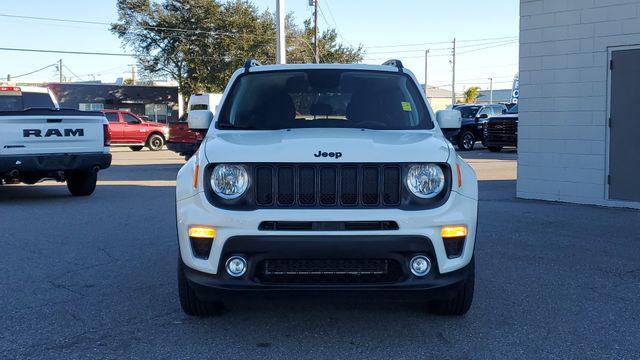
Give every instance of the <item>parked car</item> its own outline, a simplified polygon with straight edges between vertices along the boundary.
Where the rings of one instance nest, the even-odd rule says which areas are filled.
[[[140,151],[145,146],[152,151],[157,151],[162,149],[169,136],[169,127],[165,124],[144,120],[139,116],[128,111],[120,110],[102,110],[108,121],[111,132],[112,146],[127,146],[134,151]]]
[[[110,135],[107,121],[101,112],[86,112],[77,110],[59,109],[53,94],[47,88],[29,87],[0,86],[0,184],[18,182],[34,184],[44,179],[51,179],[66,183],[70,193],[75,196],[86,196],[92,194],[96,187],[98,171],[109,167],[111,163],[111,154],[109,153]]]
[[[166,145],[169,150],[177,153],[183,156],[188,160],[196,151],[203,137],[202,133],[199,133],[189,130],[186,120],[187,115],[185,114],[176,122],[169,124],[169,130],[170,138]],[[210,110],[214,114],[221,98],[223,94],[203,93],[198,93],[190,96],[188,104],[188,110]]]
[[[506,106],[502,104],[467,104],[463,105],[457,105],[452,108],[461,112],[462,120],[462,126],[459,133],[454,136],[449,137],[449,139],[452,143],[457,145],[458,149],[462,151],[468,151],[473,150],[474,146],[477,141],[482,141],[483,133],[483,125],[489,117],[502,114],[503,110],[506,111]]]
[[[368,296],[381,296],[422,303],[435,314],[464,315],[471,306],[474,288],[474,250],[478,205],[478,186],[475,172],[455,151],[439,129],[460,123],[459,111],[439,111],[434,118],[414,75],[395,59],[381,66],[340,64],[261,65],[251,60],[233,74],[216,118],[209,110],[190,110],[188,120],[191,130],[208,131],[197,153],[178,171],[176,187],[176,217],[179,248],[178,290],[181,307],[188,315],[205,316],[218,314],[227,299],[289,293],[342,296],[359,292]]]
[[[483,145],[488,148],[492,152],[500,152],[504,146],[517,147],[518,110],[518,106],[516,105],[509,110],[505,112],[505,114],[496,116],[489,118],[484,128],[484,132]]]

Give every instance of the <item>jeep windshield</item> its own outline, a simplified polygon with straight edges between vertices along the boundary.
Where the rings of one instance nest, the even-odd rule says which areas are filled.
[[[278,71],[249,73],[241,76],[235,83],[222,109],[217,125],[219,129],[272,130],[299,128],[359,128],[379,130],[400,130],[433,129],[433,124],[429,112],[421,94],[414,81],[406,74],[395,72],[356,70],[312,69],[308,70]]]

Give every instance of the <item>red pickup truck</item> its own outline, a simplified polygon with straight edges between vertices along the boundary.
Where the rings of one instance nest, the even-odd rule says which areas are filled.
[[[170,139],[166,145],[168,149],[181,155],[188,159],[196,152],[199,144],[203,138],[202,134],[190,130],[187,122],[182,118],[180,122],[172,123],[169,126]]]
[[[162,149],[169,136],[169,127],[165,124],[143,120],[138,116],[130,112],[121,110],[102,110],[109,123],[109,127],[111,134],[111,142],[112,146],[129,146],[132,151],[139,151],[146,146],[152,151],[157,151]]]

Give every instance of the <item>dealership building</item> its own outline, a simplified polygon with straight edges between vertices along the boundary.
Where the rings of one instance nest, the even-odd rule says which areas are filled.
[[[180,115],[181,99],[176,86],[154,86],[107,84],[97,83],[51,83],[45,84],[55,95],[61,107],[77,109],[87,111],[97,111],[105,109],[116,109],[129,111],[153,121],[164,123],[177,121]]]
[[[623,207],[640,208],[640,110],[640,0],[521,0],[520,39],[520,113],[518,132],[518,170],[517,195],[522,198],[550,200]]]

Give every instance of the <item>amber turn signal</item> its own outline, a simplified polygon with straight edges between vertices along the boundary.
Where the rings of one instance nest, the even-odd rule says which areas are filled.
[[[456,226],[445,226],[441,228],[441,236],[442,238],[446,238],[463,237],[467,235],[467,227],[463,225],[460,225]]]
[[[199,163],[196,163],[195,167],[194,165],[193,183],[193,187],[195,190],[198,186],[199,167]]]
[[[196,238],[215,238],[216,232],[215,228],[210,227],[198,226],[192,226],[191,228],[190,226],[188,233],[189,233],[189,237]]]

